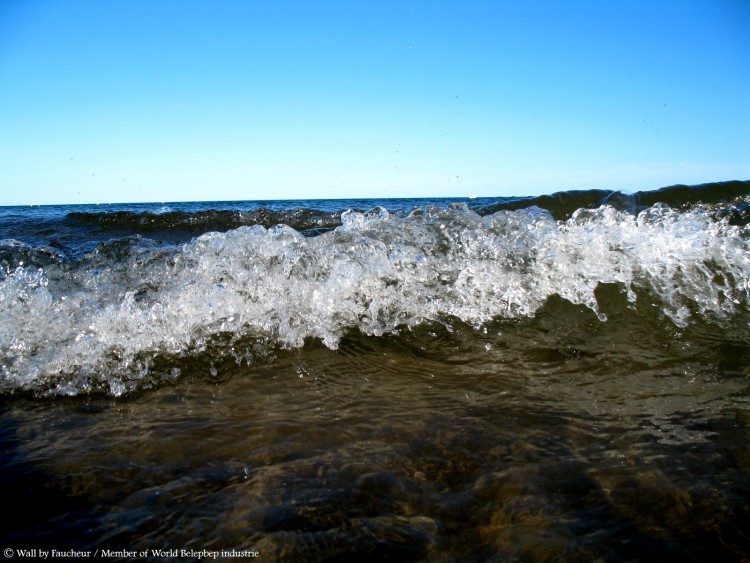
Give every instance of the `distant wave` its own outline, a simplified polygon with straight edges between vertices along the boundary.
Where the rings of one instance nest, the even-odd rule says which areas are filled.
[[[693,186],[677,185],[651,191],[642,191],[631,194],[625,194],[618,191],[596,190],[559,192],[549,195],[516,199],[486,206],[479,210],[480,214],[490,214],[500,210],[515,210],[535,206],[548,210],[557,219],[567,219],[577,210],[583,208],[592,209],[604,205],[635,214],[658,203],[664,204],[672,208],[684,211],[698,206],[702,206],[730,217],[735,224],[747,224],[750,219],[747,199],[750,195],[750,181],[728,181],[709,183]]]

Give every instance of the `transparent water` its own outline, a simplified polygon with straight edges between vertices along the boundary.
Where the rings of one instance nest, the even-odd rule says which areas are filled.
[[[592,194],[563,194],[577,209],[504,208],[519,201],[482,202],[484,211],[453,203],[363,212],[268,207],[297,226],[236,225],[235,208],[216,214],[206,204],[174,214],[149,207],[114,215],[83,210],[6,214],[16,224],[0,243],[0,488],[3,501],[0,548],[118,550],[109,560],[144,560],[127,552],[148,550],[148,560],[200,560],[228,550],[254,550],[267,561],[498,561],[743,560],[750,557],[750,338],[747,194],[724,194],[725,201],[695,202],[702,190],[678,192],[684,202],[642,207],[582,205]]]
[[[396,560],[437,561],[742,559],[748,552],[750,461],[747,347],[697,333],[653,343],[649,334],[632,332],[632,317],[602,324],[594,314],[561,301],[550,304],[532,321],[494,324],[479,338],[467,326],[450,332],[437,325],[400,338],[348,337],[335,352],[318,343],[281,353],[267,364],[229,369],[223,382],[214,382],[207,363],[182,380],[127,400],[99,398],[47,401],[4,401],[0,415],[4,441],[3,493],[8,506],[34,506],[32,514],[6,511],[5,545],[125,549],[256,549],[266,561]]]

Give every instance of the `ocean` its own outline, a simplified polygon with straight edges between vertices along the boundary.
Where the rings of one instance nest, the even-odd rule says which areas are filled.
[[[45,551],[63,559],[133,560],[398,561],[750,561],[750,181],[731,181],[626,194],[603,190],[563,192],[541,197],[499,198],[267,201],[0,207],[0,494],[3,501],[0,543],[6,557]]]

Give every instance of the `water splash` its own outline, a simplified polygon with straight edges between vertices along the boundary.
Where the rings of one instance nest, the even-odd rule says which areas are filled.
[[[635,215],[607,205],[575,211],[567,220],[555,220],[549,212],[535,207],[481,216],[464,205],[418,208],[407,214],[392,214],[382,207],[368,212],[346,211],[338,228],[310,238],[288,226],[244,226],[225,232],[210,232],[178,246],[161,245],[138,236],[104,242],[75,263],[48,251],[42,268],[28,261],[12,269],[8,258],[0,286],[0,389],[5,392],[30,391],[41,394],[76,394],[102,390],[115,396],[173,379],[181,374],[178,360],[208,352],[250,362],[265,347],[300,347],[307,339],[317,339],[333,350],[350,329],[378,337],[434,321],[446,323],[455,318],[478,329],[493,319],[532,317],[553,294],[587,307],[605,321],[595,294],[600,284],[619,284],[634,307],[644,294],[679,328],[698,318],[720,322],[745,310],[748,302],[750,263],[747,229],[699,208],[679,212],[659,203]],[[14,256],[34,257],[39,251],[21,243],[6,243],[5,250]]]

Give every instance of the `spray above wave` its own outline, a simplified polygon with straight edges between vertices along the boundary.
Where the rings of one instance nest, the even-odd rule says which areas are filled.
[[[407,214],[395,215],[382,208],[366,212],[346,211],[336,229],[308,238],[289,226],[243,226],[224,232],[210,232],[179,245],[165,245],[139,236],[110,240],[76,261],[50,249],[7,240],[0,243],[0,257],[8,268],[0,284],[0,389],[7,394],[22,391],[45,395],[106,392],[116,396],[179,376],[182,362],[207,352],[213,357],[251,362],[274,347],[299,347],[308,339],[318,339],[332,349],[349,330],[379,337],[430,322],[449,323],[456,319],[478,328],[493,320],[532,317],[553,294],[591,309],[605,322],[596,294],[599,284],[619,284],[634,308],[647,296],[674,325],[685,327],[695,318],[723,321],[746,311],[750,290],[750,252],[747,229],[701,207],[679,212],[659,203],[635,215],[607,205],[575,211],[567,220],[556,220],[548,211],[535,207],[481,215],[463,205],[418,208]]]

